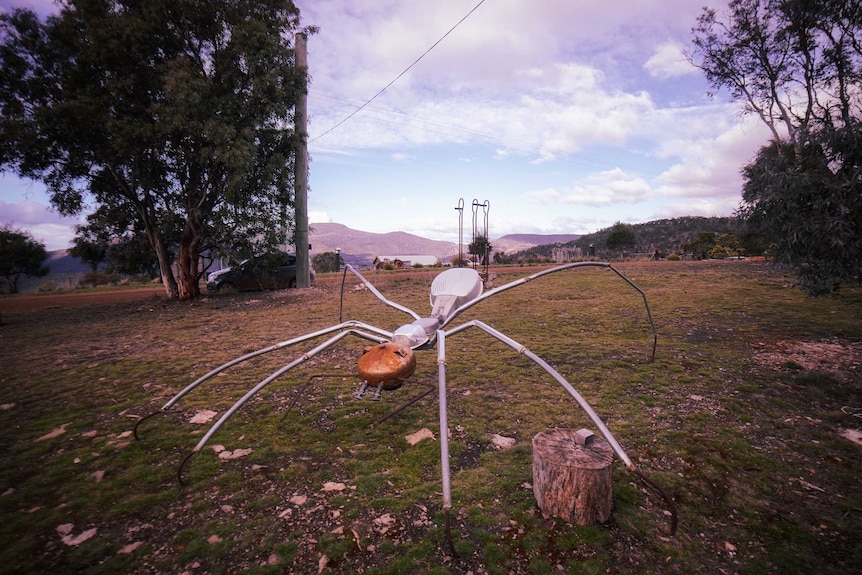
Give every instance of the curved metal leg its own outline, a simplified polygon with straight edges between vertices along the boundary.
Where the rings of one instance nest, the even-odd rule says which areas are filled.
[[[477,327],[533,361],[560,384],[587,414],[620,459],[628,467],[632,467],[632,462],[603,421],[595,412],[589,404],[564,377],[540,357],[518,342],[478,320],[473,320],[448,331],[449,336],[471,327]]]
[[[277,370],[252,388],[238,400],[216,421],[199,441],[188,456],[183,460],[178,471],[178,477],[182,483],[181,474],[183,468],[193,455],[197,453],[207,444],[210,439],[239,408],[265,387],[285,373],[338,342],[349,334],[380,343],[388,339],[373,334],[351,329],[339,333]]]
[[[477,327],[533,361],[561,385],[586,413],[616,454],[625,465],[627,469],[639,477],[646,485],[658,493],[664,500],[671,514],[671,535],[675,535],[678,521],[676,507],[671,497],[656,483],[644,473],[633,463],[605,424],[588,403],[562,375],[540,357],[513,339],[478,320],[473,320],[450,330],[447,334],[452,335],[470,327]],[[449,481],[448,442],[446,442],[446,455],[443,463],[444,475],[444,506],[451,506],[451,490]],[[441,452],[443,449],[445,436],[443,429],[444,416],[443,411],[444,405],[445,379],[441,376]],[[438,340],[442,345],[445,335],[441,331],[438,335]]]
[[[253,358],[301,343],[308,340],[341,330],[350,330],[354,328],[360,328],[376,334],[379,338],[369,338],[373,341],[383,342],[391,337],[392,333],[367,324],[355,321],[347,321],[301,336],[280,342],[243,355],[227,362],[217,367],[195,380],[175,395],[158,410],[143,417],[136,422],[134,429],[134,437],[139,440],[138,427],[144,421],[168,410],[186,395],[208,380],[229,368]]]

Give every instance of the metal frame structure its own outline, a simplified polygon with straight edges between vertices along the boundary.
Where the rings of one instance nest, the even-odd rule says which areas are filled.
[[[231,417],[250,399],[275,380],[348,336],[358,337],[375,343],[358,361],[359,373],[378,373],[378,368],[388,369],[391,362],[397,363],[391,374],[365,376],[359,396],[369,384],[378,384],[377,396],[387,383],[400,383],[410,376],[415,365],[414,350],[437,348],[439,414],[443,499],[443,507],[447,514],[452,505],[448,426],[446,366],[446,340],[472,328],[481,330],[532,361],[562,386],[584,411],[629,471],[634,472],[661,495],[672,512],[672,534],[676,529],[676,513],[674,504],[664,491],[639,471],[607,426],[578,391],[555,369],[539,356],[517,341],[479,320],[471,320],[451,328],[447,327],[466,310],[498,294],[551,274],[583,268],[604,268],[613,272],[642,297],[649,326],[653,336],[650,361],[655,359],[657,334],[646,295],[640,288],[609,263],[589,261],[564,264],[532,274],[485,292],[482,279],[474,269],[454,268],[444,271],[433,280],[431,287],[431,316],[423,317],[412,310],[386,298],[364,277],[350,265],[345,265],[344,276],[350,270],[380,302],[413,317],[413,321],[391,332],[360,321],[341,321],[337,324],[242,355],[217,367],[195,380],[174,396],[158,410],[140,419],[135,426],[134,433],[137,439],[139,424],[155,415],[167,412],[189,393],[208,380],[230,368],[253,358],[324,336],[328,338],[275,371],[250,389],[238,400],[212,425],[182,462],[176,474],[182,484],[182,470],[192,456],[199,452]],[[413,399],[389,415],[394,414],[428,393]],[[377,355],[368,353],[372,349]]]

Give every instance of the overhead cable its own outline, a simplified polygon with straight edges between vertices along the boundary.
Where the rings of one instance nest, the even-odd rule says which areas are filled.
[[[439,39],[412,63],[400,73],[396,77],[369,99],[346,117],[318,136],[308,142],[310,143],[316,141],[325,136],[346,122],[378,97],[396,82],[446,38],[452,32],[483,4],[485,0],[480,0],[474,7],[451,28]]]

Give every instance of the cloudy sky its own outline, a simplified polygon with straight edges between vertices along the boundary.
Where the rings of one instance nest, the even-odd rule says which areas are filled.
[[[435,0],[297,0],[304,24],[320,27],[309,40],[310,222],[335,222],[366,232],[406,231],[434,239],[458,241],[458,204],[462,198],[465,238],[472,232],[473,202],[488,203],[489,236],[493,239],[509,233],[590,233],[618,222],[637,223],[685,215],[730,216],[741,200],[739,170],[769,137],[754,118],[744,117],[724,93],[711,98],[703,74],[686,63],[683,53],[703,4],[722,9],[726,0]],[[0,180],[0,221],[29,230],[51,250],[67,247],[74,222],[50,211],[42,186],[4,174]],[[0,0],[0,5],[30,5],[44,14],[51,0]],[[484,210],[478,210],[479,224],[484,224]]]

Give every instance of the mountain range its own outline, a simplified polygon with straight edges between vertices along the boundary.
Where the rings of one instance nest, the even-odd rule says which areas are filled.
[[[374,233],[355,230],[341,224],[333,223],[314,223],[309,226],[310,253],[312,257],[317,254],[339,250],[343,259],[352,265],[358,264],[363,267],[372,263],[375,257],[382,255],[432,255],[443,261],[448,261],[458,255],[459,249],[457,243],[429,239],[405,232]],[[575,234],[511,234],[489,240],[494,251],[512,253],[540,245],[569,242],[580,238]],[[466,238],[462,249],[465,256],[472,238]]]

